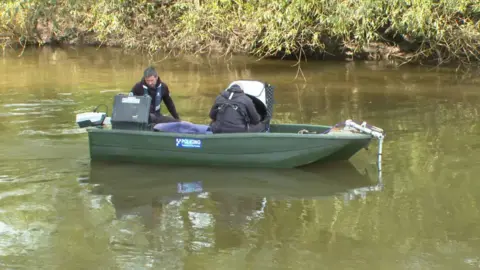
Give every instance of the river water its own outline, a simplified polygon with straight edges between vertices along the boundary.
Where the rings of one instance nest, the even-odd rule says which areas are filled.
[[[230,60],[210,58],[157,59],[155,63],[163,80],[168,83],[182,119],[206,124],[209,108],[216,95],[232,81],[240,78],[264,80],[276,86],[274,122],[334,124],[350,118],[371,123],[386,130],[383,164],[383,185],[379,185],[375,167],[376,141],[369,150],[362,150],[350,162],[310,167],[300,170],[279,170],[220,168],[189,168],[89,163],[87,133],[75,125],[75,114],[91,110],[101,102],[111,106],[113,94],[129,91],[150,61],[147,57],[123,54],[118,50],[89,48],[60,50],[46,48],[26,50],[20,58],[17,52],[8,51],[0,61],[0,269],[476,269],[480,268],[480,181],[480,128],[478,124],[480,97],[480,80],[473,73],[457,74],[453,69],[403,66],[395,69],[387,64],[356,62],[309,62],[303,65],[304,82],[291,61],[261,60],[237,56]],[[195,189],[193,193],[179,193],[179,183]]]

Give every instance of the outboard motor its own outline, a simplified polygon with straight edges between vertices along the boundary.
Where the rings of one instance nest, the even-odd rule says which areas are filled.
[[[100,104],[91,112],[81,113],[76,115],[76,122],[79,127],[82,128],[93,126],[101,126],[109,123],[109,118],[105,112],[97,112],[98,108],[103,105],[104,106],[108,109],[108,108],[109,107],[104,104]]]
[[[76,122],[80,128],[83,128],[91,126],[102,126],[107,116],[107,114],[106,113],[96,112],[87,112],[85,113],[81,113],[76,115]]]
[[[142,130],[146,130],[149,126],[149,114],[151,101],[151,97],[147,95],[143,96],[128,96],[121,94],[119,94],[114,97],[114,103],[112,115],[111,120],[112,129]]]

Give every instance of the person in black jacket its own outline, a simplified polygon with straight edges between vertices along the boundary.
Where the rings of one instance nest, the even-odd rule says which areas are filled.
[[[144,70],[144,75],[140,82],[136,83],[131,90],[131,94],[138,96],[142,96],[148,94],[152,99],[150,107],[150,122],[153,123],[180,122],[180,118],[177,112],[173,101],[170,95],[170,92],[167,84],[161,80],[156,71],[153,67],[149,67]],[[168,116],[162,115],[160,110],[162,100],[166,106],[172,117]]]
[[[259,132],[263,131],[264,125],[261,121],[261,117],[257,111],[252,100],[250,99],[238,85],[234,84],[215,98],[215,102],[210,111],[209,115],[212,120],[211,129],[213,133],[225,133],[248,132]]]

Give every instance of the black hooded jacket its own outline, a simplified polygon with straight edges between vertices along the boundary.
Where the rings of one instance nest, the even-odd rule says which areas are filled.
[[[232,85],[231,87],[217,96],[215,103],[212,107],[209,114],[210,118],[213,120],[211,127],[213,133],[224,133],[247,132],[249,125],[256,125],[260,122],[261,118],[256,110],[253,102],[238,85]]]

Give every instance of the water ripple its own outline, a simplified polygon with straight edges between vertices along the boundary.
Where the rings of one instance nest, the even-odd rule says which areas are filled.
[[[4,256],[24,254],[28,251],[32,251],[37,249],[41,247],[47,247],[49,244],[45,237],[51,234],[54,230],[52,226],[47,224],[39,223],[35,223],[29,224],[27,230],[23,230],[17,229],[13,226],[1,221],[0,222],[0,256]]]
[[[16,180],[17,178],[17,177],[6,175],[0,175],[0,183],[5,182],[11,182]]]
[[[25,190],[14,190],[12,191],[1,192],[0,195],[0,200],[3,200],[10,197],[17,196],[21,196],[31,194],[34,192],[32,191],[28,192]]]
[[[63,129],[50,131],[32,130],[24,130],[19,133],[19,135],[28,136],[38,135],[47,136],[58,136],[71,135],[84,134],[87,132],[86,129],[76,128],[72,129]]]
[[[15,103],[11,104],[5,104],[4,107],[37,107],[43,105],[40,103]]]
[[[41,115],[46,113],[44,112],[39,112],[32,111],[23,113],[19,112],[14,112],[0,113],[0,117],[18,116],[33,115]]]
[[[14,111],[32,111],[36,109],[36,107],[21,107],[14,109]]]

